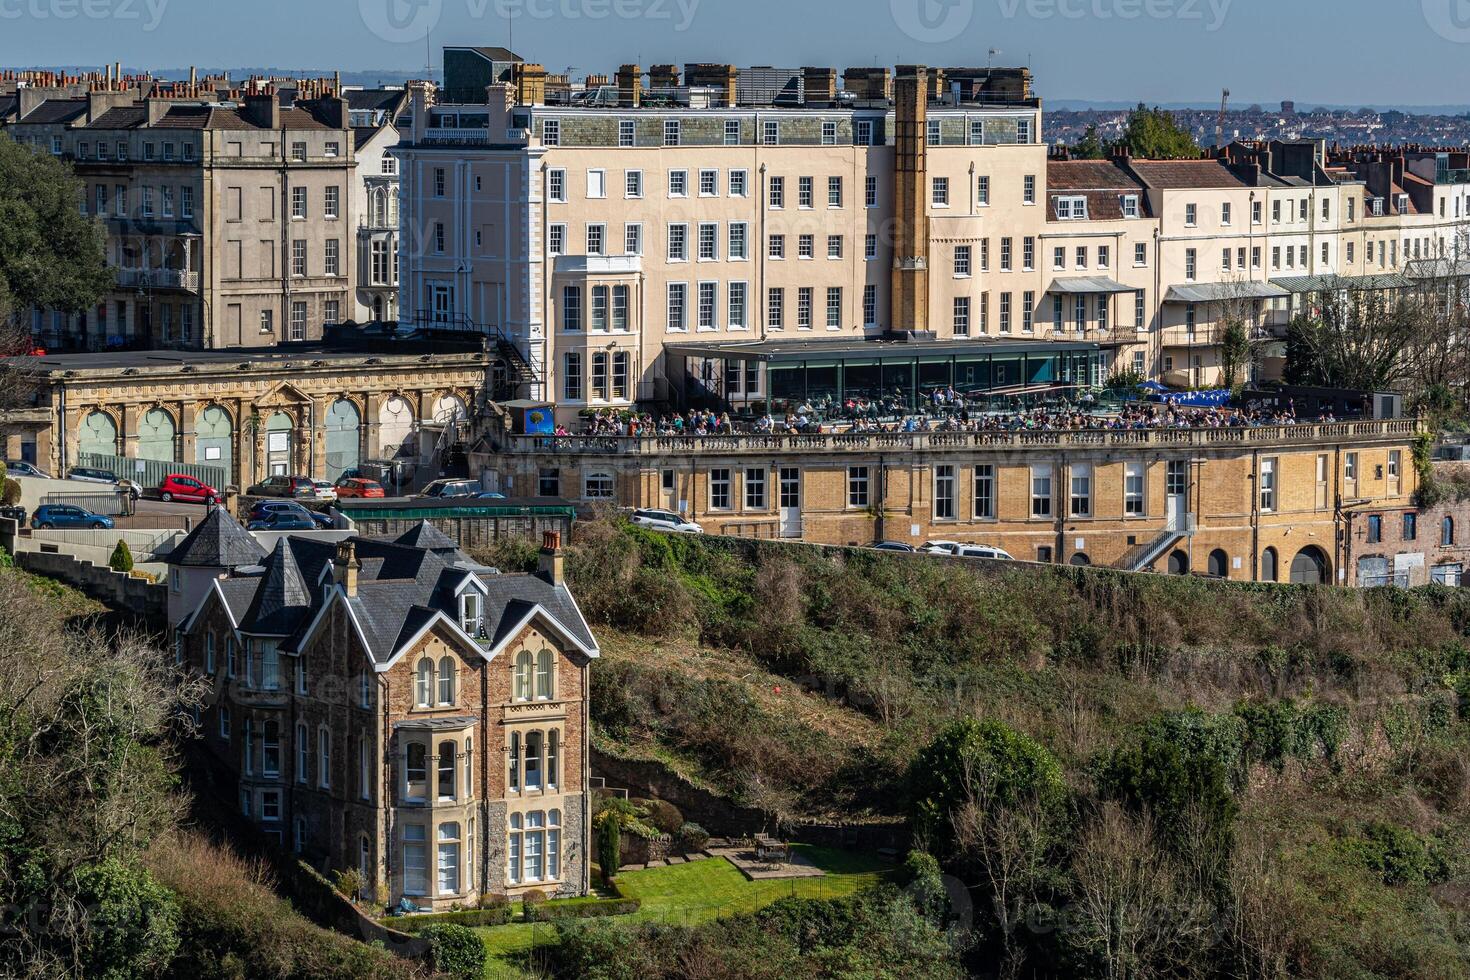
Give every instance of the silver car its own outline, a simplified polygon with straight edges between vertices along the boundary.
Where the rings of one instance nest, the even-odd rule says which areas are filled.
[[[631,523],[652,529],[672,532],[701,534],[705,531],[699,524],[672,511],[657,509],[636,509],[629,518]]]

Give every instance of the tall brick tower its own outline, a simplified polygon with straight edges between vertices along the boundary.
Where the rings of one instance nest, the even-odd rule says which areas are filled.
[[[894,85],[895,119],[895,169],[894,260],[891,289],[890,326],[895,331],[928,330],[929,274],[927,260],[929,229],[926,165],[928,72],[924,66],[904,65],[897,67]]]

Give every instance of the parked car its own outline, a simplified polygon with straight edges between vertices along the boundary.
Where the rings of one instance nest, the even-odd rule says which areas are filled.
[[[186,501],[196,501],[208,504],[218,500],[219,494],[214,488],[192,477],[181,474],[171,474],[162,481],[159,488],[159,496],[162,501],[168,502],[176,499]]]
[[[21,460],[6,460],[5,464],[8,476],[13,477],[17,476],[50,479],[49,475],[32,464]]]
[[[76,481],[112,485],[128,492],[132,500],[137,501],[141,496],[143,488],[135,482],[117,477],[112,471],[100,468],[84,467],[72,467],[67,473],[66,479]]]
[[[286,500],[258,500],[252,506],[247,515],[247,521],[263,520],[278,514],[289,515],[309,523],[313,526],[299,529],[329,529],[333,527],[332,519],[327,515],[312,511],[298,502]]]
[[[997,547],[985,545],[962,545],[957,552],[958,556],[964,558],[983,558],[999,560],[1014,560],[1009,553]]]
[[[432,481],[416,496],[431,498],[443,498],[474,497],[482,491],[481,485],[478,480],[458,478],[445,478]]]
[[[893,541],[884,541],[873,546],[875,550],[881,550],[899,552],[911,553],[915,551],[914,547],[906,543]]]
[[[247,529],[253,531],[306,531],[318,529],[316,522],[309,518],[286,511],[269,511],[259,518],[250,520],[247,525]]]
[[[345,499],[356,498],[385,498],[385,491],[381,484],[371,480],[359,477],[346,477],[339,480],[335,486],[336,494],[339,498]]]
[[[111,518],[93,513],[79,506],[59,504],[44,504],[37,507],[31,519],[31,526],[38,529],[69,528],[109,529],[115,527]]]
[[[489,491],[491,492],[483,492],[475,495],[477,499],[506,499],[504,494],[497,492]]]
[[[636,525],[653,529],[672,532],[702,534],[704,530],[701,525],[672,511],[657,509],[637,509],[630,515],[630,522]]]
[[[925,542],[918,550],[921,553],[955,555],[961,546],[958,542],[943,540]]]
[[[307,499],[314,499],[317,494],[316,487],[313,481],[307,477],[297,476],[275,475],[256,485],[249,487],[246,492],[247,496]]]
[[[327,502],[335,501],[338,497],[338,493],[335,487],[328,481],[321,480],[319,481],[312,481],[315,492],[316,499]]]

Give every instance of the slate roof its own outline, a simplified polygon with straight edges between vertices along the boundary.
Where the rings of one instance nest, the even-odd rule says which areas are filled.
[[[207,514],[174,548],[168,558],[168,563],[183,566],[233,568],[257,564],[267,555],[251,534],[221,507],[210,507]]]
[[[260,580],[249,608],[240,624],[240,628],[247,632],[271,635],[289,635],[299,627],[312,602],[312,595],[292,550],[283,537],[277,541],[276,547],[267,562],[265,574]]]
[[[458,620],[457,590],[472,574],[484,590],[482,645],[494,647],[509,639],[525,620],[539,610],[565,634],[595,655],[597,644],[566,584],[554,585],[535,575],[508,575],[474,562],[435,526],[422,522],[395,538],[351,537],[359,564],[357,595],[343,598],[366,643],[368,656],[377,664],[387,664],[396,652],[440,615]],[[338,544],[318,539],[283,535],[262,567],[242,567],[215,584],[242,632],[284,637],[279,646],[286,653],[300,648],[326,598],[336,593],[315,584],[328,579]]]
[[[1163,189],[1228,188],[1254,186],[1229,165],[1220,160],[1132,160],[1129,164],[1141,180],[1151,187]]]
[[[56,124],[69,122],[86,112],[88,104],[87,99],[46,99],[18,121],[28,124]]]

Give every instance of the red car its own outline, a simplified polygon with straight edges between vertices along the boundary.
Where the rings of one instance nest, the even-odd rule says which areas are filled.
[[[337,482],[335,488],[339,498],[385,498],[384,488],[377,482],[362,478],[350,478]]]
[[[166,502],[174,500],[203,502],[207,504],[217,502],[218,494],[214,488],[190,476],[179,474],[173,474],[166,477],[159,488],[160,499]]]

